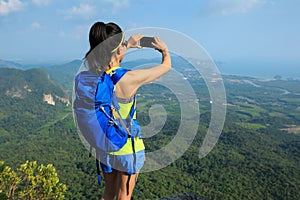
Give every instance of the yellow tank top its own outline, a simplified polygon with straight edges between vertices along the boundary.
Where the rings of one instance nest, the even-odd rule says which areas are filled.
[[[130,112],[133,102],[133,98],[129,99],[118,98],[118,101],[120,108],[119,112],[122,118],[125,119],[126,119]],[[119,151],[115,152],[111,152],[108,154],[115,155],[124,155],[131,154],[135,153],[133,151],[131,138],[128,138],[127,142],[126,143]],[[136,137],[135,136],[134,141],[135,152],[138,152],[145,149],[145,147],[142,139]],[[112,68],[106,72],[108,74],[120,67],[115,67],[113,68]],[[136,119],[136,113],[135,111],[133,118],[134,119]]]

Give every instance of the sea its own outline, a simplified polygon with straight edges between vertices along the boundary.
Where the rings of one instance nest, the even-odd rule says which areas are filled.
[[[283,79],[295,79],[300,80],[300,61],[299,63],[279,62],[242,62],[244,61],[238,62],[220,62],[216,61],[215,63],[221,74],[228,75],[232,75],[247,76],[257,78],[264,78],[268,79],[276,77],[274,76],[280,77]]]
[[[223,60],[222,59],[218,60],[213,60],[221,74],[226,75],[232,75],[245,76],[257,78],[271,79],[275,77],[279,77],[279,76],[283,79],[296,79],[300,80],[300,59],[295,61],[277,61],[273,60],[263,61],[251,60],[247,58],[243,59]],[[124,61],[135,61],[142,58],[152,59],[159,62],[162,58],[156,58],[157,54],[153,55],[152,51],[143,50],[145,51],[140,51],[132,53],[126,55]],[[177,56],[172,54],[172,59]],[[176,62],[174,59],[175,62],[172,60],[172,64]],[[198,59],[196,58],[190,58],[193,59]]]

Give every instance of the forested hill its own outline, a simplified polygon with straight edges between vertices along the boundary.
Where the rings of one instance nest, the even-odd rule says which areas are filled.
[[[210,99],[204,80],[186,64],[180,62],[180,66],[186,78],[195,90],[201,110],[199,128],[196,136],[192,144],[182,157],[163,169],[148,173],[142,173],[139,177],[137,188],[134,194],[134,199],[156,199],[172,197],[182,194],[193,194],[209,199],[300,199],[300,134],[300,93],[298,80],[261,80],[249,77],[229,76],[223,76],[227,98],[227,113],[225,126],[216,146],[205,158],[199,159],[199,149],[206,134],[210,119]],[[56,167],[61,182],[66,184],[68,188],[66,195],[67,199],[99,199],[102,189],[98,187],[94,159],[88,157],[88,150],[84,148],[77,134],[73,119],[71,106],[64,99],[67,95],[62,87],[71,90],[75,74],[79,66],[77,60],[69,64],[48,68],[46,70],[51,70],[52,76],[45,72],[46,68],[26,70],[10,69],[0,69],[0,160],[4,161],[11,166],[17,166],[27,160],[36,161],[40,164],[52,163]],[[167,88],[160,85],[150,84],[142,87],[138,92],[138,111],[137,116],[144,127],[150,122],[149,109],[152,105],[162,105],[165,109],[168,116],[165,124],[160,132],[149,138],[144,139],[147,153],[164,147],[170,143],[177,131],[181,119],[179,105],[175,95]],[[174,60],[175,68],[179,64]],[[60,79],[66,76],[66,80]],[[64,71],[67,75],[62,75]]]
[[[71,93],[72,85],[74,77],[74,76],[82,63],[82,60],[76,59],[70,62],[62,64],[52,65],[42,65],[38,67],[33,65],[23,65],[19,63],[11,61],[1,60],[0,58],[0,69],[3,68],[16,69],[23,70],[27,70],[39,68],[48,73],[49,75],[51,80],[55,82],[55,83],[59,83],[62,87],[70,93]]]
[[[70,94],[72,90],[74,77],[79,68],[82,63],[82,60],[73,60],[71,62],[59,65],[55,65],[43,67],[42,69],[49,73],[51,80],[52,80],[57,83],[58,83],[66,90],[67,90],[69,94]]]
[[[12,61],[8,61],[2,60],[0,58],[0,68],[10,68],[23,69],[23,65]]]
[[[44,71],[40,69],[32,69],[24,71],[23,70],[15,69],[1,68],[0,73],[0,130],[13,135],[19,135],[27,133],[27,130],[33,130],[56,118],[64,107],[70,106],[70,102],[66,93],[60,86],[49,79],[49,75]]]
[[[66,93],[60,86],[60,85],[50,80],[49,76],[44,70],[40,69],[32,69],[24,71],[24,70],[15,69],[1,68],[0,71],[0,79],[1,83],[0,88],[2,92],[10,93],[10,90],[13,89],[20,91],[23,95],[20,96],[20,98],[26,98],[30,94],[53,93],[53,94],[61,97],[65,97]]]

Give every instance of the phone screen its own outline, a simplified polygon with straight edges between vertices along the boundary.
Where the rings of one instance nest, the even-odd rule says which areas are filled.
[[[154,47],[151,43],[155,41],[153,37],[144,37],[140,39],[140,46],[145,47],[154,48]]]

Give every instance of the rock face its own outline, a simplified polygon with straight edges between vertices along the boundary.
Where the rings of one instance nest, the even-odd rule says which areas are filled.
[[[55,101],[53,100],[53,96],[50,94],[44,94],[43,99],[44,101],[51,105],[55,105]]]
[[[52,94],[43,94],[43,101],[51,105],[55,105],[55,102],[53,97]],[[70,101],[66,98],[60,97],[56,95],[55,94],[55,98],[60,101],[62,102],[67,106],[71,105],[70,104]]]
[[[162,200],[208,200],[208,199],[194,194],[192,193],[186,193],[178,195],[165,198],[159,199]]]

